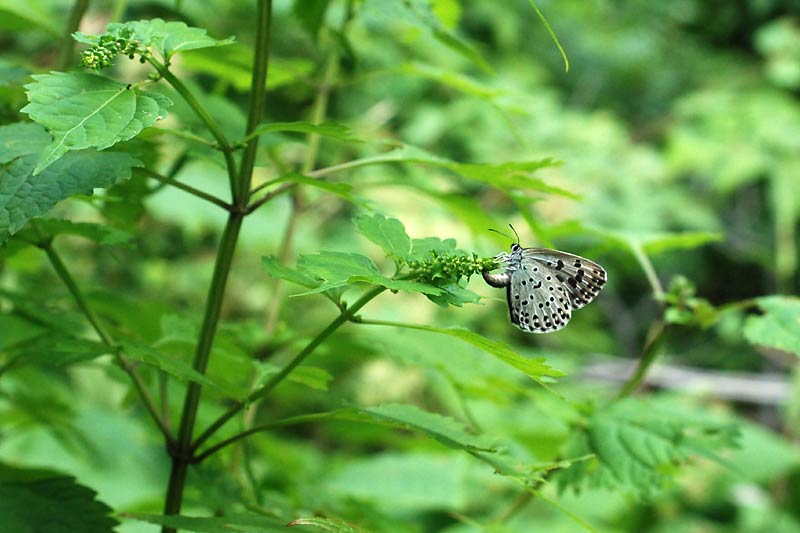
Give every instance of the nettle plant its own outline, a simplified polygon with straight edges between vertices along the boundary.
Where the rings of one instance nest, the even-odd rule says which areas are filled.
[[[618,399],[598,408],[592,402],[568,401],[550,388],[565,373],[469,329],[370,319],[368,304],[377,298],[399,298],[409,292],[450,310],[481,300],[466,284],[471,275],[498,267],[496,260],[460,250],[453,239],[430,236],[409,237],[401,220],[380,214],[350,186],[328,179],[359,167],[399,163],[443,169],[455,178],[498,190],[519,204],[528,192],[571,195],[530,176],[532,172],[555,163],[549,160],[480,164],[459,163],[411,146],[373,142],[376,154],[315,168],[320,137],[365,144],[348,127],[323,120],[340,59],[334,51],[325,52],[310,121],[263,122],[269,56],[270,2],[259,2],[246,129],[233,139],[187,81],[173,71],[173,60],[183,52],[227,45],[234,39],[215,40],[202,29],[156,19],[109,25],[103,36],[75,33],[76,40],[89,46],[81,54],[82,69],[35,75],[26,88],[29,102],[22,110],[31,120],[0,127],[0,226],[4,257],[39,248],[71,297],[71,303],[46,293],[33,295],[2,289],[1,375],[5,378],[94,361],[121,369],[132,390],[129,400],[159,431],[171,467],[164,493],[163,514],[125,513],[125,517],[161,525],[164,531],[268,531],[288,524],[334,531],[395,530],[394,511],[351,504],[351,494],[339,497],[315,483],[325,461],[339,458],[333,450],[301,448],[317,467],[298,467],[297,450],[281,443],[280,431],[291,426],[314,427],[338,422],[344,428],[380,427],[390,435],[379,440],[383,448],[402,450],[415,442],[408,432],[432,439],[431,449],[449,448],[467,454],[477,466],[478,488],[491,487],[492,501],[477,500],[474,521],[504,523],[528,501],[540,498],[560,510],[548,488],[573,489],[603,487],[643,496],[668,486],[681,465],[697,452],[710,456],[733,441],[735,430],[726,422],[656,402],[628,397],[644,374],[634,376]],[[90,293],[58,248],[63,236],[81,237],[105,248],[128,244],[133,236],[119,225],[119,209],[143,210],[141,200],[161,187],[174,187],[208,202],[227,214],[199,325],[176,309],[159,317],[161,328],[144,328],[134,310],[113,305],[112,286]],[[315,188],[358,206],[351,231],[381,248],[395,270],[389,274],[365,254],[334,251],[302,254],[294,267],[287,265],[287,254],[265,249],[263,282],[300,287],[291,297],[315,299],[315,313],[329,313],[328,326],[312,331],[313,321],[294,320],[289,332],[268,328],[272,337],[248,344],[233,318],[220,324],[230,272],[243,221],[274,199],[302,188]],[[559,427],[541,441],[502,425],[484,430],[470,415],[428,411],[414,401],[366,406],[352,398],[331,397],[332,408],[294,412],[275,398],[282,383],[326,392],[333,375],[307,362],[349,324],[356,343],[361,331],[396,329],[431,333],[430,345],[447,348],[414,358],[412,346],[399,347],[400,358],[437,374],[461,398],[473,395],[493,399],[505,410],[520,399],[536,399],[538,420]],[[60,473],[4,465],[1,471],[0,500],[10,509],[8,530],[35,530],[46,522],[51,531],[109,531],[117,521],[89,489]],[[4,388],[4,409],[25,421],[35,415],[69,442],[68,425],[58,411],[69,407],[15,384],[16,388]],[[175,179],[178,170],[191,158],[213,158],[225,165],[230,191],[227,199]],[[307,134],[307,159],[299,168],[287,168],[273,153],[259,152],[259,136],[279,131]],[[409,462],[399,457],[350,481],[385,475],[390,485],[397,468],[412,478],[424,470],[424,484],[451,486],[436,477],[438,464],[422,454]],[[44,217],[58,203],[73,196],[96,207],[107,223]],[[168,137],[178,137],[192,146],[163,173],[154,155]],[[138,60],[150,71],[134,82],[117,81],[104,70],[118,60]],[[200,128],[160,126],[177,104],[190,110]],[[664,305],[679,308],[685,321],[692,308],[678,290]],[[270,178],[254,184],[255,163],[269,167]],[[259,343],[270,346],[269,361],[255,350]],[[284,292],[275,289],[272,306],[279,310]],[[192,512],[180,515],[185,498],[190,496]],[[444,40],[462,52],[467,49],[451,36]],[[258,439],[267,439],[262,452],[253,453]],[[288,397],[302,409],[301,392]],[[191,363],[181,356],[191,346]],[[564,510],[576,523],[591,527]]]

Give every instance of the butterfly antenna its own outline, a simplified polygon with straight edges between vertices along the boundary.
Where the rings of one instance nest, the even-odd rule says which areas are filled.
[[[516,237],[516,243],[520,245],[520,241],[519,236],[514,227],[509,222],[509,227],[511,228],[513,232]]]
[[[513,240],[508,234],[501,232],[498,230],[491,228],[489,228],[488,231],[494,232],[509,239],[509,240]]]

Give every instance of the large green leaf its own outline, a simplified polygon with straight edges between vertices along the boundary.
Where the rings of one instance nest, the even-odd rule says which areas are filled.
[[[174,21],[166,22],[159,18],[149,20],[143,20],[109,24],[106,30],[106,35],[138,42],[141,48],[150,48],[159,52],[165,60],[169,60],[173,54],[192,50],[227,45],[234,42],[233,36],[223,40],[215,39],[207,35],[207,31],[203,28],[189,27],[183,22]],[[73,36],[77,41],[95,46],[100,40],[99,36],[88,35],[77,31]]]
[[[451,418],[435,413],[425,411],[413,405],[401,404],[387,404],[375,407],[361,407],[355,408],[357,412],[365,414],[374,419],[400,427],[412,429],[424,433],[451,448],[477,452],[478,451],[493,451],[493,447],[487,438],[466,432],[462,424]]]
[[[86,533],[108,533],[118,522],[108,514],[113,510],[103,503],[95,499],[96,492],[77,483],[74,478],[48,470],[22,469],[0,464],[0,530],[8,532],[25,532],[70,533],[79,532]]]
[[[390,256],[401,259],[407,259],[411,251],[411,238],[406,234],[404,225],[398,219],[392,218],[388,218],[379,214],[374,215],[362,215],[354,219],[354,223],[360,233],[379,246]]]
[[[83,151],[71,153],[35,176],[33,171],[42,149],[51,141],[40,125],[29,123],[18,123],[0,127],[0,244],[21,228],[30,218],[44,214],[60,201],[76,194],[91,193],[93,188],[106,187],[131,176],[131,167],[139,165],[139,161],[127,153]]]
[[[49,74],[32,76],[35,82],[25,85],[30,103],[21,110],[44,127],[53,135],[53,141],[44,151],[34,170],[35,176],[68,152],[92,147],[101,150],[133,137],[166,115],[166,110],[172,103],[167,97],[155,92],[145,92],[122,83],[94,74],[78,72],[65,73],[55,72]]]
[[[621,489],[645,496],[671,483],[679,465],[698,453],[710,456],[718,449],[735,446],[737,430],[733,424],[717,421],[700,412],[680,409],[674,402],[659,404],[646,400],[628,399],[597,411],[588,419],[579,432],[573,433],[566,450],[566,456],[577,457],[594,454],[594,459],[575,463],[558,477],[560,485],[578,488],[584,486]]]
[[[752,316],[747,319],[744,330],[744,334],[748,341],[754,344],[786,351],[800,356],[800,298],[784,296],[771,296],[757,299],[758,305],[766,312],[760,316]]]

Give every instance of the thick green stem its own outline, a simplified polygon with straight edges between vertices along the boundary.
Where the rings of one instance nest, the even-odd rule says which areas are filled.
[[[196,349],[193,367],[201,374],[205,374],[222,307],[223,299],[235,249],[243,218],[242,213],[231,213],[223,233],[218,251],[213,275],[207,299],[200,335]],[[172,466],[167,493],[164,514],[178,514],[180,511],[188,466],[191,461],[191,442],[201,395],[201,385],[192,381],[187,388],[176,446],[170,451],[172,456]],[[169,528],[163,528],[164,533],[174,531]]]
[[[257,128],[262,119],[266,93],[266,83],[268,71],[271,27],[272,0],[258,0],[257,30],[249,106],[248,119],[245,133],[245,137]],[[234,204],[240,206],[246,205],[252,180],[252,176],[258,145],[258,137],[250,140],[244,150],[241,162],[240,171],[234,187],[233,194]]]
[[[252,392],[246,400],[232,407],[211,424],[193,443],[191,448],[195,450],[201,445],[229,420],[252,402],[265,396],[282,381],[316,349],[320,344],[343,324],[353,319],[355,313],[370,301],[387,289],[384,287],[373,287],[351,306],[335,319],[293,358],[281,371],[274,375],[260,388]]]
[[[80,23],[88,8],[89,4],[89,0],[75,0],[69,13],[68,21],[66,26],[62,44],[59,51],[59,55],[57,63],[57,69],[61,71],[67,71],[71,65],[75,42],[71,34],[79,29]]]

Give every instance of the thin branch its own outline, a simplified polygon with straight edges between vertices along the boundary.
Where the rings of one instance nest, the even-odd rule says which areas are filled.
[[[112,352],[118,364],[131,378],[138,393],[144,404],[146,409],[158,426],[168,444],[174,443],[175,438],[159,414],[155,403],[141,378],[132,364],[123,356],[121,351],[115,343],[113,338],[105,329],[97,316],[88,304],[73,277],[60,257],[53,247],[51,241],[39,245],[45,252],[52,266],[72,296],[78,306],[103,342]]]
[[[334,418],[338,413],[334,411],[296,416],[257,426],[241,432],[220,442],[209,448],[194,458],[194,463],[199,463],[225,447],[249,436],[260,432],[288,426]]]
[[[165,184],[173,186],[197,197],[212,203],[230,212],[232,208],[232,205],[215,196],[174,179],[145,168],[135,168],[134,171],[139,174],[152,178]]]
[[[355,317],[355,313],[370,301],[387,289],[378,285],[367,292],[351,306],[347,308],[287,363],[278,373],[274,375],[261,387],[250,394],[246,400],[235,405],[218,418],[202,433],[196,438],[191,448],[195,450],[200,446],[230,419],[254,401],[264,397],[281,382],[315,350],[321,343],[341,326]]]
[[[167,81],[180,95],[192,109],[212,134],[216,140],[224,156],[232,193],[232,195],[235,191],[236,185],[236,163],[233,157],[233,150],[230,143],[216,120],[211,116],[182,82],[170,72],[167,66],[162,64],[151,57],[148,62],[158,71],[159,75]]]

